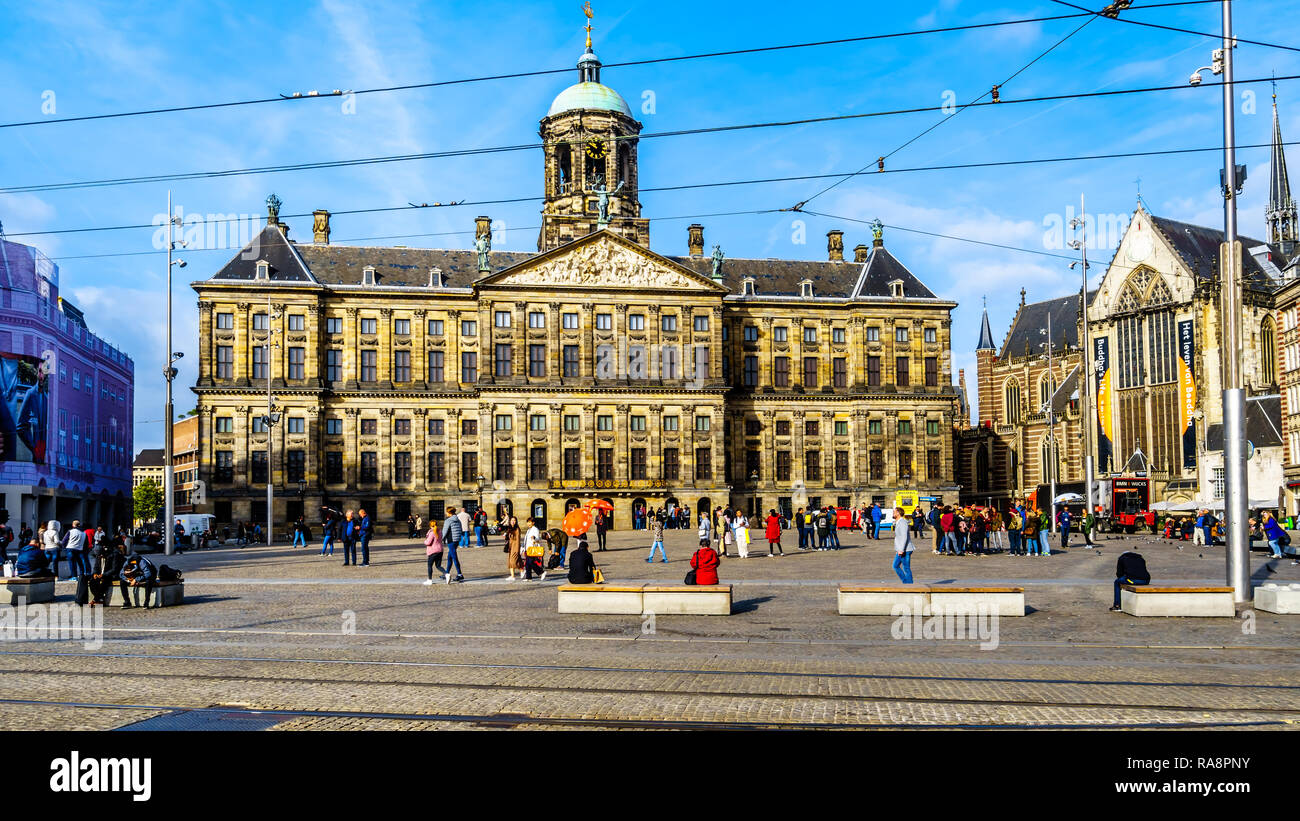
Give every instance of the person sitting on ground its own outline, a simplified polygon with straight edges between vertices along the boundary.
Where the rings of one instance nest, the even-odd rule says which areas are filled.
[[[686,575],[685,583],[689,585],[718,585],[718,569],[720,562],[719,555],[701,540],[701,545],[691,557],[690,563],[693,570]]]
[[[15,566],[15,571],[18,577],[23,578],[39,577],[52,575],[49,560],[47,555],[35,539],[33,539],[19,551]]]
[[[1116,567],[1116,577],[1114,583],[1114,596],[1113,605],[1110,611],[1121,611],[1121,586],[1125,584],[1144,586],[1150,583],[1150,575],[1142,555],[1134,551],[1127,551],[1119,556]]]
[[[595,584],[596,565],[588,547],[586,537],[580,537],[577,546],[569,556],[568,581],[572,584]]]

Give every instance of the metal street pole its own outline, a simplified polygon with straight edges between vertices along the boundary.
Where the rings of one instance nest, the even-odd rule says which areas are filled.
[[[1085,198],[1081,193],[1078,224],[1081,234],[1075,240],[1081,252],[1081,301],[1082,323],[1082,352],[1080,373],[1084,384],[1081,419],[1083,431],[1086,516],[1094,511],[1095,504],[1094,487],[1094,463],[1091,426],[1093,422],[1092,399],[1094,372],[1087,310],[1088,276],[1088,266],[1086,249],[1087,229]]]
[[[1237,169],[1235,161],[1235,122],[1233,76],[1233,46],[1231,0],[1222,0],[1223,99],[1224,159],[1223,180],[1225,240],[1220,256],[1224,276],[1223,309],[1223,343],[1221,348],[1224,388],[1222,396],[1224,433],[1225,502],[1227,583],[1233,587],[1236,601],[1245,602],[1253,598],[1250,580],[1248,507],[1249,503],[1246,467],[1245,400],[1238,352],[1241,348],[1241,247],[1237,237]]]
[[[164,479],[165,513],[163,535],[166,555],[172,555],[175,549],[174,516],[174,471],[173,430],[174,414],[172,385],[174,376],[173,369],[172,318],[173,216],[171,194],[169,190],[167,202],[167,264],[166,287],[166,341],[164,374],[166,385],[164,424]]]
[[[271,327],[272,317],[272,308],[271,295],[268,290],[267,301],[267,332],[265,361],[267,392],[267,413],[265,423],[267,438],[266,480],[267,484],[267,506],[266,510],[267,524],[267,547],[273,543],[273,499],[274,495],[273,484],[272,437],[273,427],[275,422],[273,404],[271,371],[272,333]]]
[[[1048,311],[1047,322],[1048,396],[1045,405],[1049,425],[1048,447],[1048,463],[1045,467],[1045,472],[1049,475],[1050,531],[1054,535],[1057,531],[1056,518],[1056,489],[1057,445],[1055,435],[1055,416],[1052,400],[1055,390],[1055,379],[1053,354],[1051,313]]]

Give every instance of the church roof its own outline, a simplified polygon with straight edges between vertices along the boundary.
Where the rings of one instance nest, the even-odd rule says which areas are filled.
[[[1195,225],[1167,218],[1150,215],[1154,224],[1169,241],[1184,263],[1197,277],[1208,278],[1217,268],[1217,260],[1224,237],[1223,230]],[[1279,268],[1285,265],[1285,257],[1278,248],[1261,240],[1239,235],[1243,248],[1243,264],[1244,284],[1253,290],[1270,291],[1281,285]],[[1259,257],[1252,254],[1252,249],[1263,247],[1268,250]]]
[[[1046,340],[1045,335],[1039,331],[1046,331],[1050,314],[1052,329],[1052,349],[1055,354],[1065,354],[1071,346],[1078,346],[1079,296],[1073,293],[1068,295],[1040,302],[1022,305],[1014,320],[999,356],[1000,361],[1006,361],[1013,357],[1024,356],[1027,350],[1031,354],[1040,352],[1040,344]],[[1088,296],[1089,305],[1096,295],[1096,291],[1089,291]]]
[[[1293,202],[1290,189],[1279,119],[1275,100],[1273,108],[1273,132],[1271,148],[1269,210],[1275,210],[1291,208]]]
[[[993,339],[986,306],[983,312],[981,328],[979,339],[976,350],[991,350],[996,351],[996,346]]]

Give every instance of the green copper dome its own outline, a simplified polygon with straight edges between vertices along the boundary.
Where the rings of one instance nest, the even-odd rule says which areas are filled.
[[[564,90],[555,98],[550,107],[547,116],[552,116],[562,112],[581,109],[615,111],[631,117],[630,108],[619,93],[605,85],[594,82],[580,82]]]

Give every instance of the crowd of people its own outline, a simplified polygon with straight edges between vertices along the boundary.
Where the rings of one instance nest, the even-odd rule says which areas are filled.
[[[994,508],[974,507],[932,506],[927,518],[934,531],[934,554],[959,556],[972,555],[979,556],[1003,552],[1018,556],[1051,556],[1052,552],[1050,540],[1052,523],[1051,513],[1023,500],[1017,500],[1004,512]],[[1067,507],[1062,507],[1055,514],[1060,549],[1067,549],[1073,528],[1077,526],[1087,546],[1095,546],[1096,516],[1089,510],[1076,515]]]

